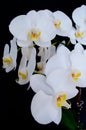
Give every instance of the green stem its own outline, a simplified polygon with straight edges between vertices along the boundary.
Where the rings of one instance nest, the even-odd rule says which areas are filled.
[[[40,72],[35,70],[34,73],[44,75],[44,76],[46,75]]]
[[[54,46],[58,44],[63,44],[64,46],[64,43],[59,41],[57,42],[52,43],[53,47]]]
[[[55,42],[51,44],[54,46],[57,45],[58,42]]]
[[[21,48],[22,47],[18,48],[18,51],[22,50],[21,49]]]
[[[71,42],[70,39],[67,43],[67,45],[68,47]]]

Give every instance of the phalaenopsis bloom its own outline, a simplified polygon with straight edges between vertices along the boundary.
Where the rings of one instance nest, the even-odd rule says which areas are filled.
[[[20,84],[18,85],[23,85],[27,84],[29,88],[33,90],[35,94],[32,99],[31,104],[31,113],[35,120],[36,121],[41,124],[47,124],[53,122],[57,124],[57,125],[61,122],[62,118],[62,113],[63,109],[68,109],[66,110],[72,109],[72,104],[69,100],[77,96],[79,92],[79,88],[85,88],[86,86],[86,51],[84,47],[85,47],[86,43],[86,5],[82,5],[82,6],[76,8],[72,13],[72,19],[63,12],[59,10],[53,12],[47,9],[37,11],[33,10],[31,10],[26,14],[20,15],[16,17],[10,22],[9,26],[9,30],[12,35],[13,35],[13,39],[10,40],[10,45],[6,44],[4,48],[3,59],[2,57],[3,63],[3,67],[7,73],[8,72],[9,72],[16,69],[16,67],[18,67],[18,71],[16,79],[16,83]],[[18,53],[21,52],[20,62],[18,65],[17,62]],[[58,44],[58,38],[59,36],[65,39],[63,40],[65,41],[60,41]],[[66,39],[64,38],[68,38],[68,40]],[[70,46],[71,44],[72,48]]]

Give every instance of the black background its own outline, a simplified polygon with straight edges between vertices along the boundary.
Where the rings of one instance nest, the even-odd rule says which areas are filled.
[[[10,1],[4,1],[0,2],[0,120],[3,121],[11,122],[15,123],[20,121],[27,122],[28,127],[26,128],[60,128],[61,130],[61,127],[56,125],[53,123],[43,126],[45,125],[40,125],[36,122],[34,120],[32,116],[31,117],[30,106],[31,100],[34,94],[32,90],[27,91],[28,84],[23,86],[21,86],[15,83],[15,81],[17,74],[16,75],[17,69],[16,71],[12,71],[7,74],[2,68],[2,60],[4,45],[10,41],[12,37],[12,36],[9,31],[9,29],[8,27],[11,20],[15,17],[22,14],[26,14],[29,11],[35,9],[35,10],[46,9],[53,11],[59,10],[64,12],[65,13],[71,18],[72,12],[75,8],[82,5],[82,4],[86,4],[86,0],[74,0],[70,1],[66,0],[16,0],[12,0]],[[86,110],[85,104],[84,104],[83,108],[81,112],[81,121],[85,123],[84,124],[86,123],[85,120]],[[82,92],[82,98],[85,103],[86,89],[83,89]]]

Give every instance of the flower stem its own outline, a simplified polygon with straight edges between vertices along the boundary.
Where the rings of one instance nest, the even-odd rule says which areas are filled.
[[[82,130],[81,126],[80,117],[80,113],[82,108],[83,102],[81,100],[81,88],[78,88],[79,92],[77,98],[77,124],[78,130]]]
[[[70,39],[67,43],[67,47],[71,42]]]
[[[19,52],[21,49],[21,47],[19,47],[18,50]]]

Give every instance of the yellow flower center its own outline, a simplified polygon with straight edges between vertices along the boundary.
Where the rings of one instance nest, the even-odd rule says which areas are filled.
[[[44,70],[43,69],[43,65],[41,64],[37,64],[37,69],[40,71]]]
[[[56,103],[58,107],[60,107],[64,106],[64,104],[66,101],[66,94],[64,94],[60,95],[57,99],[57,103]]]
[[[3,58],[3,63],[4,63],[8,66],[10,66],[12,63],[12,58],[10,57],[8,58]]]
[[[76,72],[78,73],[72,73],[72,76],[73,80],[78,81],[79,77],[81,76],[81,72]]]
[[[81,32],[79,31],[75,33],[75,36],[78,38],[82,38],[84,36],[84,32]]]
[[[54,25],[56,28],[60,28],[61,24],[61,21],[56,22],[58,23],[54,22]]]
[[[29,32],[28,31],[28,35],[31,41],[38,41],[40,39],[41,33],[40,31],[33,30]]]
[[[27,76],[28,76],[28,72],[25,73],[21,71],[19,71],[18,74],[21,78],[22,80],[26,80]]]

